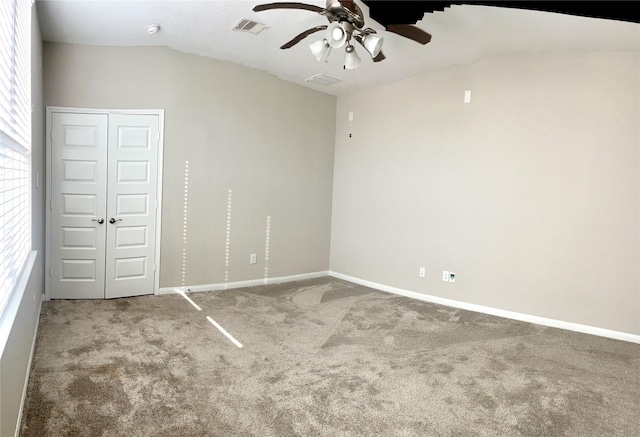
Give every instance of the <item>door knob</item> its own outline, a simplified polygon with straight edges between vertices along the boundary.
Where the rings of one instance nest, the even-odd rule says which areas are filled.
[[[122,219],[116,219],[112,217],[112,218],[109,219],[109,223],[113,224],[117,222],[118,221],[122,221]]]
[[[99,224],[103,224],[105,220],[103,219],[105,218],[102,218],[98,219],[93,219],[90,221],[94,221],[98,223]]]

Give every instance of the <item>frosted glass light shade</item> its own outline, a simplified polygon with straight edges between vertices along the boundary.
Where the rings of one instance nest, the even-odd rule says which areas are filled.
[[[332,48],[337,48],[341,47],[345,44],[347,37],[347,33],[343,27],[339,23],[335,22],[328,26],[326,33],[326,39]]]
[[[310,44],[309,45],[311,51],[316,58],[318,62],[326,62],[330,53],[331,47],[326,39],[321,40],[317,41]]]
[[[355,69],[360,64],[361,60],[357,54],[354,47],[351,45],[346,46],[346,51],[344,65],[346,69]]]
[[[368,34],[363,37],[362,43],[365,48],[371,55],[374,59],[380,53],[382,46],[383,42],[383,38],[373,34]]]

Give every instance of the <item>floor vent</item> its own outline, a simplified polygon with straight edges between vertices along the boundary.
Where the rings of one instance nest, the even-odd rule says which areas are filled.
[[[310,82],[323,85],[330,85],[337,82],[341,81],[341,79],[340,79],[323,74],[317,74],[306,79],[307,82]]]
[[[246,32],[254,34],[258,34],[268,26],[248,19],[242,19],[231,29],[234,31],[239,31]]]

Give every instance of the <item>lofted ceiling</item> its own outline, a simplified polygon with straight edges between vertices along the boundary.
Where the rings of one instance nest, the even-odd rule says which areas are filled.
[[[429,44],[423,45],[384,30],[382,22],[401,9],[389,9],[392,2],[356,1],[364,13],[366,26],[375,29],[384,39],[383,51],[387,59],[375,64],[361,46],[355,47],[363,61],[356,70],[343,70],[343,53],[335,49],[326,63],[318,63],[307,45],[321,38],[315,33],[290,49],[280,51],[279,47],[306,29],[328,23],[324,16],[305,10],[270,10],[257,13],[252,11],[255,5],[274,1],[228,0],[36,0],[43,40],[50,42],[113,46],[164,46],[180,51],[232,62],[268,72],[282,79],[334,95],[346,94],[351,90],[352,81],[358,89],[400,81],[433,70],[471,63],[485,56],[506,53],[598,51],[631,51],[640,53],[640,25],[635,18],[629,21],[507,7],[437,2],[410,2],[418,26],[433,36]],[[257,34],[230,30],[242,19],[250,19],[263,24],[267,27]],[[341,80],[326,86],[307,82],[307,78],[321,73]],[[146,32],[149,24],[160,24],[160,31],[151,35]],[[324,8],[325,0],[299,1]],[[372,12],[381,22],[370,19],[368,3]],[[417,3],[426,5],[421,10],[415,11]],[[428,11],[438,7],[443,10]]]

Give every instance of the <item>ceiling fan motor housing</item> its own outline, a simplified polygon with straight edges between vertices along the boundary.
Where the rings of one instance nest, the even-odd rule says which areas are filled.
[[[357,29],[361,29],[364,25],[364,20],[362,10],[351,0],[327,0],[326,8],[328,21],[347,22]]]

